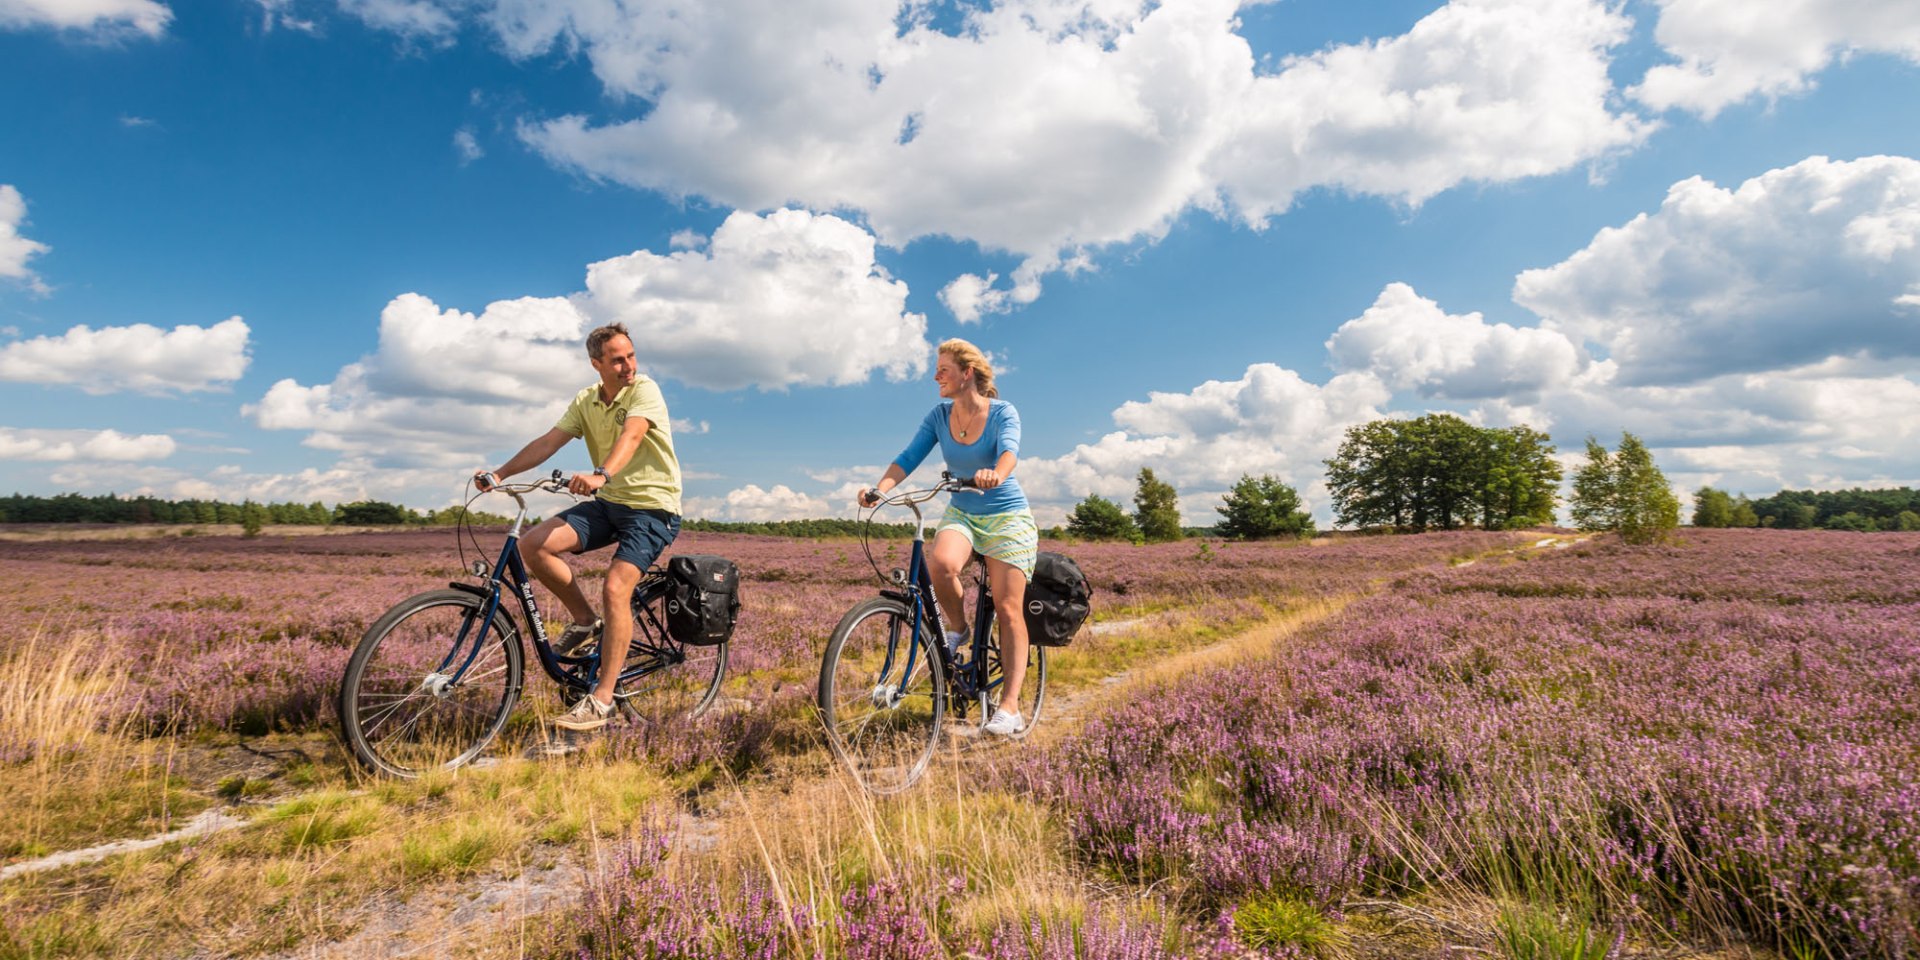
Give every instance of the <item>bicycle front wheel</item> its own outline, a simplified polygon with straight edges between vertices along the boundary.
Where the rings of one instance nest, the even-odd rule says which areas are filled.
[[[518,632],[510,616],[497,609],[483,633],[481,621],[487,599],[458,590],[440,590],[416,595],[395,606],[370,627],[349,661],[337,703],[344,738],[357,760],[372,771],[409,779],[433,769],[458,767],[479,755],[499,733],[522,692],[523,656]]]
[[[980,721],[983,725],[991,718],[996,708],[1004,706],[1017,710],[1025,721],[1022,729],[1008,736],[1013,739],[1023,739],[1038,725],[1045,703],[1047,672],[1047,649],[1029,640],[1025,657],[1025,668],[1016,702],[1009,704],[1002,703],[1006,678],[1002,652],[999,625],[994,622],[987,650],[987,670],[980,696],[981,708]]]
[[[908,788],[924,774],[935,751],[946,706],[946,687],[943,666],[925,629],[916,637],[906,604],[880,596],[857,605],[844,616],[827,645],[816,697],[827,730],[829,746],[869,791],[891,794]]]

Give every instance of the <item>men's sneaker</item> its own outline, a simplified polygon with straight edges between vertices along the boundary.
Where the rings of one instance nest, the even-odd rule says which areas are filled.
[[[553,644],[554,653],[561,656],[577,656],[598,642],[604,627],[604,620],[597,619],[587,625],[575,624],[568,627]]]
[[[614,711],[613,704],[601,704],[594,695],[589,694],[576,703],[573,708],[554,721],[555,726],[564,730],[583,732],[595,730],[608,723]]]
[[[1024,720],[1020,713],[1003,709],[996,709],[994,715],[982,728],[985,733],[996,736],[1009,737],[1020,733],[1024,727]]]

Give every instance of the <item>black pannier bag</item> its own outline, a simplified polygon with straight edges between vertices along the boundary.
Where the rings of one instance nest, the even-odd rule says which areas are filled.
[[[1057,553],[1041,552],[1037,555],[1034,572],[1025,590],[1024,614],[1030,641],[1042,646],[1059,647],[1068,645],[1090,614],[1091,586],[1072,558]]]
[[[666,597],[667,627],[671,636],[682,644],[703,646],[723,644],[730,639],[740,608],[737,565],[720,555],[674,555],[667,564],[668,586]]]

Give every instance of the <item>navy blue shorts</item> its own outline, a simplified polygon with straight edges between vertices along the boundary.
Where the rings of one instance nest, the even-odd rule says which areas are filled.
[[[628,561],[644,572],[676,538],[682,519],[677,515],[661,510],[634,508],[596,498],[577,504],[559,515],[576,534],[581,545],[579,553],[598,549],[617,541],[619,545],[614,553],[614,559]]]

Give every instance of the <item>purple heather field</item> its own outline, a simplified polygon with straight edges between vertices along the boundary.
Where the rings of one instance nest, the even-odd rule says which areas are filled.
[[[1115,708],[1027,766],[1026,783],[1066,813],[1077,845],[1097,863],[1142,882],[1189,876],[1212,902],[1227,905],[1253,891],[1280,890],[1335,910],[1355,896],[1406,894],[1449,884],[1522,894],[1542,890],[1587,905],[1602,921],[1693,936],[1732,930],[1793,955],[1904,958],[1920,950],[1920,755],[1914,694],[1920,677],[1920,537],[1761,531],[1685,531],[1673,546],[1634,549],[1608,540],[1512,563],[1420,570],[1314,628],[1277,655],[1251,666],[1191,676]]]
[[[128,663],[128,682],[120,712],[153,729],[298,729],[331,724],[331,698],[350,652],[367,625],[398,600],[458,578],[477,553],[469,544],[462,555],[451,530],[325,536],[3,543],[0,550],[16,585],[0,601],[0,643],[14,648],[30,637],[100,645]],[[1102,610],[1190,608],[1194,615],[1226,621],[1258,614],[1258,603],[1351,592],[1376,577],[1507,543],[1504,535],[1464,534],[1354,540],[1323,547],[1256,544],[1209,548],[1203,560],[1193,542],[1158,546],[1076,545],[1070,548],[1092,578]],[[845,609],[873,592],[878,582],[858,542],[793,540],[745,535],[685,533],[674,552],[723,554],[742,567],[744,607],[731,651],[730,678],[749,678],[768,671],[815,671],[827,637]],[[879,541],[873,545],[881,569],[905,564],[906,543]],[[478,536],[490,561],[501,539],[498,531]],[[603,556],[578,564],[588,578],[603,570]],[[551,619],[558,607],[540,590],[543,612]]]
[[[834,919],[848,943],[894,943],[896,956],[1151,957],[1175,941],[1199,956],[1241,904],[1278,896],[1336,917],[1357,900],[1468,891],[1566,906],[1609,938],[1685,943],[1739,937],[1803,957],[1907,958],[1920,954],[1920,769],[1914,690],[1920,677],[1920,535],[1688,529],[1664,547],[1626,547],[1606,537],[1567,549],[1526,550],[1535,536],[1482,533],[1343,539],[1323,544],[1064,545],[1092,578],[1100,617],[1239,626],[1311,598],[1361,597],[1253,660],[1186,674],[1097,708],[1080,728],[999,769],[1005,786],[1056,808],[1089,871],[1170,891],[1196,927],[1180,936],[1122,914],[1094,911],[1075,932],[1010,926],[988,935],[938,929],[949,879],[870,883],[845,890]],[[32,636],[112,650],[130,665],[122,713],[152,730],[324,728],[342,664],[364,626],[395,600],[459,576],[461,559],[446,531],[291,538],[2,544],[16,586],[1,602],[11,647]],[[688,735],[629,733],[628,748],[670,766],[765,748],[761,715],[803,706],[804,683],[770,696],[771,677],[807,678],[838,615],[876,586],[858,543],[688,533],[677,550],[729,555],[742,565],[745,607],[733,647],[730,687],[762,705]],[[718,925],[751,955],[793,956],[807,945],[783,941],[811,918],[787,916],[766,891],[730,899],[654,870],[661,837],[636,837],[628,865],[591,892],[567,955],[705,956],[689,931]],[[883,544],[882,568],[901,562],[905,543]],[[1073,653],[1097,656],[1104,639],[1081,639]],[[33,746],[0,744],[15,759]]]

